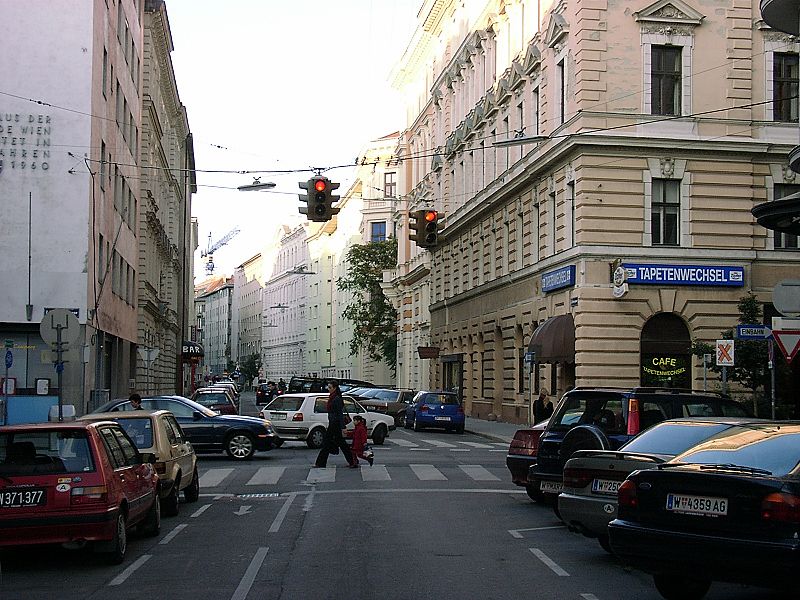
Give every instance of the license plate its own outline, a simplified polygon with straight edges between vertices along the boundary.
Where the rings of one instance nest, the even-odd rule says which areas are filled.
[[[553,493],[560,493],[563,488],[563,484],[560,482],[540,481],[540,491],[544,492]]]
[[[271,420],[284,420],[284,422],[287,418],[287,414],[280,414],[272,413]]]
[[[44,505],[46,502],[46,495],[44,489],[40,488],[27,488],[25,489],[18,489],[10,490],[8,489],[0,491],[0,508],[12,508]]]
[[[438,416],[434,418],[437,421],[449,421],[452,419],[448,416]]]
[[[668,493],[666,503],[666,510],[670,512],[703,516],[710,516],[714,517],[727,515],[728,502],[727,498],[698,496]]]
[[[621,483],[620,481],[601,479],[594,479],[592,483],[592,492],[595,493],[613,495],[617,493]]]

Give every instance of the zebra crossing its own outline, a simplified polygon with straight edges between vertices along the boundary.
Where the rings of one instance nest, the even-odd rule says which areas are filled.
[[[410,472],[418,481],[446,481],[464,477],[476,482],[498,482],[504,480],[481,465],[458,465],[454,468],[448,469],[450,476],[435,465],[414,463],[406,465],[383,465],[377,464],[371,467],[365,465],[358,471],[362,481],[391,481],[394,475],[405,479]],[[302,478],[306,484],[334,483],[339,472],[350,472],[349,468],[343,465],[330,465],[325,468],[273,466],[258,468],[243,485],[248,486],[265,486],[278,485],[283,477],[290,483],[297,481],[296,476],[302,471]],[[199,480],[201,491],[225,486],[235,474],[234,468],[211,468],[202,472]]]

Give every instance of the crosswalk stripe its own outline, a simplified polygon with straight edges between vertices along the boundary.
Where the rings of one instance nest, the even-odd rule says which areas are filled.
[[[245,485],[255,485],[276,484],[285,471],[286,467],[260,467],[250,480]]]
[[[496,442],[492,445],[506,449],[508,448],[509,444],[510,443],[502,442]]]
[[[329,483],[335,481],[336,467],[328,467],[324,468],[314,468],[310,469],[307,478],[307,483]]]
[[[460,444],[466,445],[474,448],[485,449],[489,449],[493,447],[489,444],[476,442],[461,441]]]
[[[452,448],[457,447],[453,444],[433,439],[423,439],[424,442],[440,448]]]
[[[447,480],[446,476],[432,465],[428,464],[410,464],[409,466],[418,478],[419,479],[425,481],[443,481]]]
[[[477,481],[499,481],[501,480],[486,469],[486,468],[480,465],[459,465],[459,468],[466,474],[473,479]]]
[[[200,488],[203,489],[219,486],[223,480],[231,474],[235,470],[232,468],[212,468],[205,472],[199,479]]]
[[[363,481],[389,481],[391,478],[385,465],[374,465],[376,466],[368,467],[362,466],[361,473]]]
[[[387,442],[401,446],[410,448],[414,447],[418,447],[418,444],[402,438],[387,438]]]

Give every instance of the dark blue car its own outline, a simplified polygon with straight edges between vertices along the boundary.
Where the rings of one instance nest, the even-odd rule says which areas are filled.
[[[420,391],[413,399],[411,405],[406,409],[404,426],[419,431],[424,428],[433,427],[441,428],[458,433],[463,433],[465,424],[465,413],[458,394],[452,392],[430,391]]]
[[[156,396],[142,399],[142,408],[146,410],[167,410],[173,413],[197,453],[225,451],[231,459],[243,460],[251,458],[256,451],[266,451],[280,446],[282,442],[273,427],[270,421],[255,417],[231,415],[222,415],[200,404],[182,396]],[[117,399],[104,404],[92,412],[109,412],[134,410],[128,399]]]

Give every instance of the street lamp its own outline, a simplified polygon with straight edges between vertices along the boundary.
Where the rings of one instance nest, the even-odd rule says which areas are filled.
[[[257,191],[267,189],[271,189],[277,186],[274,182],[260,182],[260,178],[254,178],[253,183],[249,184],[242,185],[237,187],[237,191]]]

